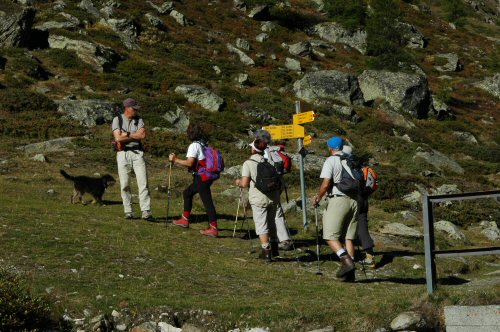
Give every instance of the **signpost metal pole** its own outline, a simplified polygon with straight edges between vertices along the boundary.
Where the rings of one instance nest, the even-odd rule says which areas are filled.
[[[301,187],[302,212],[303,216],[303,221],[304,229],[307,230],[308,228],[307,214],[306,205],[306,193],[305,189],[304,166],[304,156],[302,152],[303,146],[303,138],[298,138],[298,152],[299,167]],[[301,112],[300,101],[295,101],[296,114],[298,114]]]

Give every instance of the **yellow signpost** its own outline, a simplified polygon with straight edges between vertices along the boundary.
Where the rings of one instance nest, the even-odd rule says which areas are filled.
[[[308,135],[304,136],[303,140],[303,144],[306,145],[307,145],[311,144],[312,140],[312,139],[311,135]]]
[[[277,125],[263,127],[263,129],[268,131],[270,133],[273,140],[285,139],[294,138],[302,138],[305,136],[305,132],[304,127],[296,124],[290,125],[283,125],[275,126]]]
[[[315,111],[307,111],[309,112],[305,112],[296,114],[293,115],[293,124],[300,124],[305,123],[312,122],[315,120],[316,114],[313,112]]]

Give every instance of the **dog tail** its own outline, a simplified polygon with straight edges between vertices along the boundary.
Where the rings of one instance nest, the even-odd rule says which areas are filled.
[[[62,176],[68,180],[72,180],[75,179],[63,170],[61,168],[60,172]]]

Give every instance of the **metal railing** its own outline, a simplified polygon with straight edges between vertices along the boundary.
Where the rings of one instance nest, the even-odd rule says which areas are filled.
[[[432,294],[436,286],[436,268],[435,257],[465,256],[474,255],[500,254],[500,247],[479,248],[455,250],[437,251],[435,249],[434,227],[433,204],[434,203],[449,201],[457,201],[470,199],[489,198],[493,197],[500,198],[500,190],[493,190],[495,191],[476,192],[444,195],[424,196],[423,199],[423,211],[424,233],[425,264],[426,270],[426,278],[427,290],[429,294]]]

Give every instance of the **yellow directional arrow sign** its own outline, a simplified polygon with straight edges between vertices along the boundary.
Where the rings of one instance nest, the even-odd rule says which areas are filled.
[[[316,116],[314,112],[315,111],[307,111],[309,112],[305,112],[296,114],[293,115],[293,124],[299,124],[306,123],[314,121],[314,120]]]
[[[303,127],[299,125],[294,124],[290,125],[270,126],[263,127],[263,129],[268,131],[271,135],[272,139],[278,139],[299,138],[303,138],[305,135],[304,127]]]
[[[312,139],[311,135],[308,135],[304,136],[303,140],[303,144],[306,145],[307,145],[311,144],[312,140]]]

